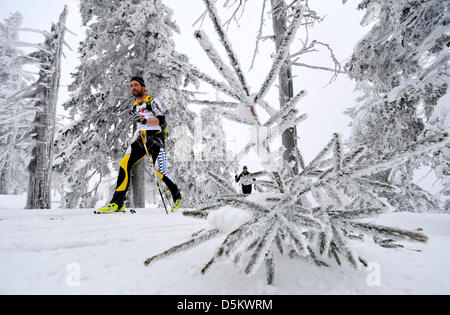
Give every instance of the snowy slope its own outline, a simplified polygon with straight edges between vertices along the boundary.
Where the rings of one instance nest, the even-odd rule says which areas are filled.
[[[192,233],[208,226],[208,221],[185,217],[180,213],[166,215],[164,210],[156,208],[138,209],[136,214],[93,215],[91,210],[23,210],[24,198],[17,196],[0,196],[0,294],[22,293],[29,294],[249,294],[370,294],[450,294],[450,215],[399,213],[384,215],[376,222],[408,229],[422,228],[430,238],[428,244],[405,244],[408,249],[386,249],[357,242],[353,243],[359,253],[370,262],[378,264],[381,286],[369,286],[366,279],[373,274],[366,270],[353,271],[350,267],[338,268],[319,268],[309,262],[278,256],[276,286],[266,286],[262,270],[252,277],[247,277],[231,263],[223,262],[216,264],[204,276],[200,274],[200,270],[212,256],[223,237],[208,242],[198,247],[145,267],[142,261],[153,255],[189,239]],[[209,221],[217,223],[221,219],[217,216]],[[74,281],[79,273],[80,282]]]

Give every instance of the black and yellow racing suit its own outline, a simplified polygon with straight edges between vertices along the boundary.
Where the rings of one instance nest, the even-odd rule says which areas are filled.
[[[140,131],[144,136],[147,149],[152,158],[154,167],[157,175],[165,184],[171,193],[173,198],[174,202],[180,197],[180,192],[175,181],[169,174],[166,167],[166,157],[164,135],[160,126],[150,126],[146,125],[146,120],[151,119],[155,117],[159,119],[161,125],[165,123],[165,118],[162,106],[159,100],[148,95],[142,103],[135,102],[133,106],[133,112],[139,114],[142,118],[138,123],[138,127]],[[140,133],[137,138],[128,148],[120,163],[120,168],[117,181],[116,190],[110,203],[117,203],[120,209],[123,205],[130,182],[131,169],[146,156],[146,152]]]

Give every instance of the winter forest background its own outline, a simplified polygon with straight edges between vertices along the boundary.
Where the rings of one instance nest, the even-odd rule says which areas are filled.
[[[15,208],[40,209],[93,209],[108,202],[114,189],[119,162],[132,136],[133,126],[128,117],[132,99],[127,85],[132,74],[144,75],[149,92],[160,97],[166,107],[171,134],[168,144],[169,170],[177,180],[184,195],[183,217],[209,221],[209,225],[154,252],[144,263],[151,267],[159,260],[216,240],[209,258],[198,266],[203,275],[223,259],[236,263],[250,277],[263,270],[267,285],[277,284],[277,262],[282,257],[302,259],[318,267],[350,265],[356,269],[370,265],[353,241],[366,241],[384,249],[405,249],[403,242],[426,243],[431,236],[416,227],[401,228],[391,224],[381,226],[373,221],[388,213],[406,213],[422,213],[426,219],[438,214],[447,216],[450,209],[449,155],[450,105],[449,92],[450,2],[438,0],[357,0],[352,1],[212,0],[181,1],[177,0],[81,1],[27,1],[1,3],[0,24],[0,195],[26,195],[26,203]],[[161,206],[149,165],[142,163],[134,171],[128,199],[131,207]],[[234,183],[234,175],[241,171],[243,165],[248,165],[256,180],[255,194],[247,198]]]

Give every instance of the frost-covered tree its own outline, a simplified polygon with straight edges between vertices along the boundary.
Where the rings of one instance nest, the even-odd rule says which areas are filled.
[[[446,145],[450,141],[448,133],[428,137],[403,148],[374,159],[365,158],[366,147],[361,147],[357,150],[345,154],[339,135],[335,134],[333,138],[303,170],[300,174],[296,175],[291,168],[285,168],[282,173],[261,172],[255,176],[267,175],[272,177],[272,192],[254,199],[232,194],[232,190],[227,184],[227,179],[216,176],[211,176],[230,194],[215,198],[216,204],[194,211],[184,211],[185,215],[205,218],[212,212],[226,205],[245,210],[251,213],[242,224],[226,235],[225,239],[211,259],[200,272],[204,275],[214,264],[225,259],[233,262],[248,275],[254,274],[261,266],[265,266],[267,283],[275,284],[275,267],[277,255],[287,255],[292,258],[299,258],[308,260],[320,267],[339,266],[346,263],[356,268],[367,265],[367,260],[359,255],[352,247],[350,240],[371,241],[376,245],[388,248],[400,248],[405,246],[395,242],[404,241],[427,242],[427,236],[417,231],[409,231],[396,228],[361,222],[360,219],[375,218],[381,214],[391,211],[391,206],[377,196],[380,191],[397,192],[397,187],[370,179],[370,175],[392,167],[414,156],[420,155],[430,150],[436,150]],[[147,259],[144,265],[149,265],[158,260],[196,246],[204,242],[223,235],[223,227],[211,226],[194,234],[192,239]],[[302,201],[300,206],[297,201],[299,197]]]
[[[27,191],[26,182],[28,174],[26,170],[28,163],[30,144],[28,137],[33,111],[31,100],[21,97],[15,97],[25,91],[34,77],[23,69],[24,64],[32,62],[30,57],[17,47],[20,41],[18,33],[22,23],[23,18],[21,14],[17,12],[11,15],[0,24],[0,118],[2,122],[0,126],[0,194],[7,194],[11,193],[16,194]]]
[[[258,135],[257,148],[264,147],[265,153],[268,153],[269,135],[280,129],[286,130],[295,126],[297,122],[304,119],[305,115],[294,115],[298,112],[294,107],[305,94],[302,90],[295,96],[288,100],[282,107],[280,111],[275,110],[264,98],[283,66],[289,58],[289,48],[302,21],[305,8],[298,4],[293,7],[291,17],[291,23],[287,29],[286,35],[281,42],[275,55],[273,64],[261,87],[256,93],[252,93],[248,84],[241,66],[229,40],[224,30],[220,19],[212,2],[205,0],[206,12],[210,17],[232,67],[225,64],[205,32],[200,30],[195,32],[195,37],[198,41],[215,67],[226,81],[221,82],[214,79],[194,68],[190,72],[195,76],[209,84],[218,91],[235,100],[235,102],[201,102],[204,104],[208,103],[213,110],[224,118],[255,127]],[[258,107],[269,113],[272,118],[264,123],[260,122],[256,111]],[[288,113],[293,115],[286,119]]]
[[[441,193],[445,198],[444,208],[446,211],[450,211],[450,168],[449,164],[450,154],[450,147],[446,146],[432,155],[431,164],[436,174],[442,181],[444,187]],[[450,130],[450,92],[441,97],[439,100],[432,115],[431,115],[426,129],[424,134],[439,132],[446,130]],[[448,83],[450,86],[450,77],[447,77]]]
[[[190,173],[191,178],[195,183],[196,190],[195,193],[195,205],[198,207],[206,201],[211,199],[219,194],[220,188],[215,182],[210,180],[209,172],[216,172],[224,177],[229,177],[234,170],[235,161],[232,160],[232,154],[227,151],[226,142],[226,134],[222,126],[221,117],[209,108],[202,111],[199,118],[200,124],[196,129],[196,139],[198,139],[198,143],[194,143],[194,160],[195,168],[198,169],[195,173]]]
[[[397,1],[391,0],[363,0],[358,8],[367,12],[361,24],[366,25],[374,23],[370,31],[357,45],[351,58],[346,67],[351,76],[358,82],[357,88],[363,93],[358,106],[348,112],[353,119],[350,143],[353,148],[365,144],[368,148],[367,154],[381,155],[413,142],[427,134],[448,130],[444,119],[438,118],[439,114],[435,114],[436,105],[441,97],[447,93],[449,81],[449,71],[450,35],[448,29],[450,18],[448,1],[432,0],[428,1],[406,0]],[[399,210],[422,211],[440,208],[439,201],[412,182],[414,170],[422,164],[432,164],[441,178],[447,177],[450,172],[448,168],[448,148],[444,148],[439,152],[435,152],[432,157],[418,161],[410,161],[375,176],[380,180],[387,183],[396,182],[403,187],[404,193],[401,199],[386,195],[391,201],[397,203]]]
[[[58,23],[52,25],[51,32],[46,34],[46,39],[40,50],[34,53],[33,57],[39,60],[39,64],[40,68],[38,81],[34,85],[34,90],[32,90],[32,96],[35,100],[34,107],[36,113],[32,125],[31,134],[34,144],[31,154],[31,160],[29,166],[29,183],[28,187],[26,208],[31,209],[51,209],[51,182],[53,159],[56,109],[61,71],[61,59],[63,55],[64,38],[66,30],[66,20],[68,12],[67,5],[60,16]]]
[[[202,203],[210,199],[217,194],[220,190],[218,186],[209,179],[208,172],[213,170],[225,176],[230,175],[233,170],[234,161],[231,154],[227,152],[226,143],[226,135],[223,129],[221,120],[219,116],[208,107],[199,114],[195,119],[193,135],[190,133],[187,126],[182,126],[174,130],[174,136],[178,139],[174,145],[174,154],[168,162],[171,169],[175,166],[178,170],[178,179],[181,183],[180,188],[184,196],[183,207],[201,207]]]
[[[2,25],[0,43],[1,47],[2,77],[2,117],[4,124],[2,124],[2,141],[6,141],[6,145],[2,151],[1,161],[2,181],[5,182],[5,169],[7,174],[6,178],[13,186],[16,181],[23,180],[24,170],[17,171],[28,159],[27,151],[31,151],[31,160],[28,165],[29,175],[27,203],[26,208],[50,208],[50,192],[53,138],[55,127],[55,116],[60,74],[60,66],[64,41],[65,23],[68,8],[65,8],[58,23],[52,27],[50,32],[24,28],[20,28],[21,18],[20,14],[13,15],[6,24]],[[46,41],[42,44],[37,44],[20,41],[17,31],[32,31],[44,35]],[[27,81],[33,79],[20,67],[30,63],[38,67],[39,71],[39,78],[36,82],[28,86]],[[36,50],[28,55],[15,49],[19,47],[30,47]],[[10,176],[14,172],[14,179]]]
[[[86,38],[80,46],[81,64],[74,75],[74,82],[70,85],[71,98],[65,105],[73,121],[69,127],[62,131],[57,147],[58,154],[55,167],[62,178],[66,179],[65,190],[66,207],[91,207],[95,201],[100,185],[111,173],[111,163],[118,163],[123,155],[132,137],[133,128],[129,113],[133,102],[129,87],[129,79],[138,73],[144,77],[148,94],[159,97],[163,104],[171,135],[165,147],[170,156],[174,156],[173,147],[177,139],[173,131],[185,124],[192,134],[195,115],[188,109],[186,100],[190,94],[180,88],[184,80],[189,81],[189,73],[180,68],[181,64],[187,64],[187,57],[175,52],[172,34],[179,30],[172,19],[172,11],[159,0],[140,0],[112,1],[82,0],[80,5],[83,24],[86,28]],[[174,163],[170,173],[178,180],[179,170]],[[132,192],[142,200],[143,184],[141,190]],[[141,169],[133,172],[142,175],[146,172]]]
[[[226,161],[228,154],[226,148],[226,140],[227,136],[222,126],[221,118],[214,112],[209,108],[201,112],[200,116],[201,124],[199,132],[201,137],[200,142],[201,148],[200,146],[199,158],[203,161],[213,162],[217,161],[218,163]]]
[[[227,83],[216,81],[210,77],[195,70],[193,73],[219,91],[238,102],[209,102],[210,106],[220,113],[225,118],[250,125],[255,126],[255,139],[258,144],[256,148],[259,153],[263,146],[268,144],[266,135],[279,133],[277,128],[273,128],[279,120],[284,119],[283,115],[296,112],[295,107],[300,99],[305,96],[305,91],[294,92],[293,77],[293,67],[298,68],[304,67],[335,72],[333,78],[342,72],[341,67],[329,45],[309,37],[309,29],[322,19],[309,5],[309,1],[294,1],[288,4],[283,0],[261,1],[262,9],[255,49],[250,70],[254,68],[255,63],[259,50],[259,45],[262,40],[269,39],[274,40],[273,66],[257,93],[252,93],[236,54],[233,49],[225,31],[233,20],[238,22],[248,4],[247,0],[241,1],[224,1],[224,7],[231,8],[233,13],[223,24],[212,2],[205,1],[207,9],[198,21],[202,20],[209,15],[229,60],[231,67],[224,64],[215,48],[211,44],[205,31],[196,31],[195,36],[216,68],[223,77]],[[292,124],[280,131],[283,147],[283,158],[286,163],[296,163],[296,157],[299,152],[297,143],[299,137],[296,130],[296,124]],[[302,57],[308,53],[316,51],[324,47],[331,52],[331,59],[335,66],[334,69],[326,67],[310,65],[301,62]],[[269,104],[264,99],[267,93],[278,77],[279,105]],[[265,15],[268,11],[272,17],[272,25],[273,35],[263,36],[264,26],[266,21]],[[261,109],[272,116],[277,112],[277,106],[281,109],[274,118],[263,123],[257,115],[258,110]],[[297,38],[296,33],[302,24],[306,31],[304,38]],[[291,45],[297,39],[301,44],[300,49],[291,52]],[[294,169],[297,173],[299,166],[295,165]]]
[[[278,163],[264,163],[267,169],[253,174],[265,187],[265,193],[255,196],[236,194],[228,178],[211,172],[210,176],[221,188],[221,196],[215,197],[206,207],[193,211],[184,211],[185,215],[204,218],[226,206],[245,210],[249,213],[232,232],[211,223],[209,228],[194,233],[192,239],[147,259],[144,265],[149,265],[158,260],[196,246],[211,239],[226,236],[211,259],[201,271],[204,275],[214,264],[224,259],[232,261],[247,274],[251,275],[258,271],[261,266],[265,266],[267,283],[275,284],[275,263],[278,255],[287,255],[292,258],[302,258],[321,266],[339,266],[346,262],[356,268],[367,265],[367,261],[353,249],[350,240],[372,241],[377,245],[389,248],[403,247],[397,241],[404,240],[426,242],[428,237],[418,231],[410,231],[363,222],[359,219],[375,218],[394,209],[392,205],[382,198],[382,193],[399,194],[399,187],[375,180],[372,176],[431,151],[438,151],[449,143],[449,133],[437,133],[381,155],[367,155],[368,148],[364,145],[346,152],[341,138],[337,133],[309,164],[305,164],[297,147],[295,151],[295,163],[288,163],[283,159]],[[215,111],[228,119],[269,129],[261,135],[261,139],[251,139],[245,148],[244,153],[258,145],[264,148],[260,155],[264,158],[272,138],[305,119],[306,115],[300,115],[294,105],[306,94],[302,90],[277,112],[262,100],[274,81],[275,75],[288,56],[289,47],[307,9],[302,1],[293,1],[295,13],[260,91],[249,99],[245,97],[245,79],[236,58],[211,1],[205,0],[208,13],[213,21],[222,43],[228,54],[232,68],[226,65],[202,32],[195,32],[205,51],[227,83],[220,82],[198,72],[199,77],[238,102],[235,107],[224,109],[212,102]],[[269,113],[269,119],[262,124],[250,114],[259,105]],[[296,175],[295,165],[301,166],[301,171]]]

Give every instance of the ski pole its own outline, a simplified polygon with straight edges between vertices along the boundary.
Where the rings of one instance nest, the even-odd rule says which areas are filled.
[[[156,171],[156,168],[154,166],[153,161],[148,151],[143,134],[141,130],[139,130],[141,137],[146,153],[146,154],[149,159],[152,166]],[[167,215],[169,214],[162,194],[158,178],[156,178],[157,187],[159,192]]]
[[[168,194],[167,190],[163,189],[161,190],[163,191],[166,198],[166,202],[167,200],[171,208],[172,206],[173,208],[172,202],[170,200],[170,196]],[[146,171],[150,176],[154,176],[150,174],[151,170],[150,172],[147,168]]]

